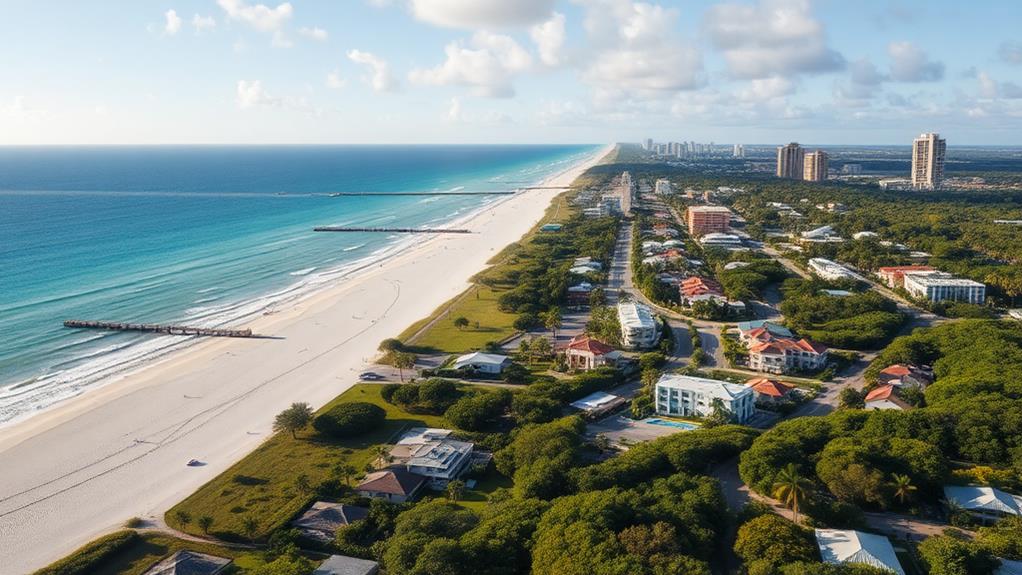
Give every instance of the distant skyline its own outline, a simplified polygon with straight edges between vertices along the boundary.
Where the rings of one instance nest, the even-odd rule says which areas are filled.
[[[949,146],[1022,144],[1022,42],[1017,38],[1022,2],[885,0],[857,3],[834,0],[674,1],[588,0],[301,0],[258,2],[251,0],[165,0],[92,2],[13,2],[0,20],[0,144],[381,143],[594,143],[651,139],[728,143],[909,144],[922,132],[939,132]]]

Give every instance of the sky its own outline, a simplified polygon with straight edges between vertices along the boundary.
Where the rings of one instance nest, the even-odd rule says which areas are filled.
[[[5,0],[0,33],[0,145],[53,144],[598,143],[645,139],[757,144],[907,144],[920,132],[939,131],[950,145],[1022,144],[1022,2],[1011,0],[732,0],[299,0],[259,2],[255,0]]]

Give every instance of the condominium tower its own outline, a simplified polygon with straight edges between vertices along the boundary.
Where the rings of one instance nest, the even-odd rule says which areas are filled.
[[[941,186],[944,174],[944,166],[946,143],[937,133],[924,133],[914,140],[913,144],[911,181],[914,189],[935,189]]]
[[[803,170],[804,155],[801,146],[797,143],[791,143],[777,148],[777,162],[776,175],[781,178],[796,179],[802,179],[804,168]]]
[[[804,161],[803,180],[817,182],[826,180],[828,176],[828,154],[818,149],[817,151],[806,153],[804,157]]]
[[[730,230],[730,224],[732,213],[728,208],[721,206],[691,206],[687,208],[686,216],[689,234],[694,237],[700,237],[707,234],[714,233],[723,233]]]

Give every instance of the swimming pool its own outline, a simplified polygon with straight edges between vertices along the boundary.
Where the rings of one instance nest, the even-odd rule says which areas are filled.
[[[645,423],[677,428],[685,430],[693,430],[698,428],[698,426],[690,423],[673,421],[656,418],[648,418],[641,421]]]

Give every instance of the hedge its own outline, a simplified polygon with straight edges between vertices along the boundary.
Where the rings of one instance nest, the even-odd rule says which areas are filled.
[[[128,530],[122,530],[100,538],[85,545],[64,558],[46,567],[35,572],[34,575],[88,575],[96,572],[105,561],[115,554],[138,541],[140,537],[136,531]]]
[[[316,417],[313,423],[314,428],[322,434],[340,438],[359,435],[374,429],[383,423],[386,417],[386,411],[381,407],[371,403],[362,402],[340,403],[323,414]]]

